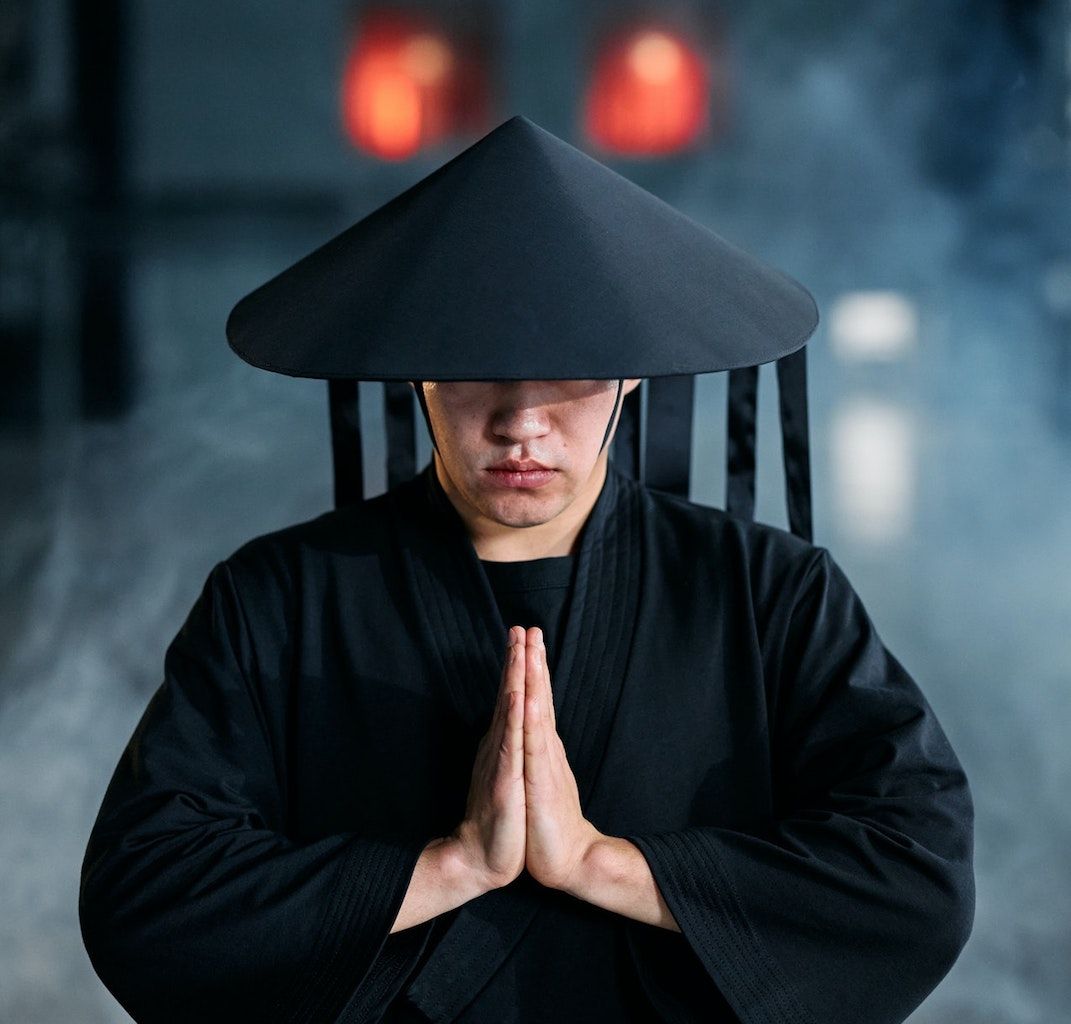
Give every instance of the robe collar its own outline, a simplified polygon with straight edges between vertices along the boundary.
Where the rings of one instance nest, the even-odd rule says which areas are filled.
[[[579,535],[573,588],[557,657],[551,652],[551,678],[556,726],[575,776],[582,807],[589,814],[628,670],[640,600],[643,522],[642,486],[610,465],[603,487]],[[438,482],[431,462],[420,474],[391,491],[405,567],[429,652],[449,701],[477,740],[489,725],[505,659],[506,631],[490,585],[463,521]],[[541,908],[539,887],[526,872],[508,886],[493,890],[460,907],[406,995],[433,1021],[452,1021],[503,964]]]

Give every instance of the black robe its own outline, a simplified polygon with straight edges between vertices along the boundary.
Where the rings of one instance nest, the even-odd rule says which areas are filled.
[[[917,684],[882,643],[861,601],[827,550],[784,531],[646,488],[611,467],[576,549],[575,583],[552,671],[556,720],[588,819],[605,834],[627,838],[641,850],[681,933],[642,923],[537,885],[528,875],[417,926],[388,935],[424,845],[452,831],[462,818],[477,743],[489,724],[507,632],[475,550],[429,464],[417,477],[372,499],[251,540],[213,568],[194,607],[166,653],[164,675],[113,775],[86,849],[79,906],[83,937],[99,977],[137,1021],[373,1021],[403,1005],[436,1021],[532,1021],[553,1009],[554,1021],[592,1020],[594,1007],[629,1004],[637,1019],[785,1024],[891,1024],[903,1021],[948,971],[970,933],[974,907],[971,793],[961,765]],[[558,983],[552,968],[577,938],[607,944],[588,984]],[[536,1013],[517,966],[549,965]]]

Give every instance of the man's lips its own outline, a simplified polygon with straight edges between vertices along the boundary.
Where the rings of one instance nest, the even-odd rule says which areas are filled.
[[[498,485],[511,488],[533,488],[542,486],[554,478],[556,471],[534,461],[519,462],[512,459],[494,466],[488,467],[487,471],[491,479]]]
[[[499,463],[493,465],[487,468],[494,470],[506,470],[518,472],[523,472],[531,470],[545,470],[550,468],[534,460],[504,460]]]

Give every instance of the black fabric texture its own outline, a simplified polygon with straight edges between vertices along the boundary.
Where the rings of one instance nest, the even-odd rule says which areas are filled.
[[[947,972],[970,933],[974,910],[973,807],[968,780],[929,703],[907,670],[886,648],[860,599],[828,551],[781,530],[645,488],[612,468],[577,542],[573,588],[558,638],[553,683],[556,722],[589,822],[639,848],[681,932],[656,928],[542,887],[525,875],[440,917],[390,935],[419,854],[430,840],[451,833],[463,816],[476,746],[488,727],[504,657],[505,624],[483,566],[429,464],[416,477],[374,498],[253,539],[215,566],[165,658],[163,676],[116,767],[87,843],[78,902],[83,935],[95,970],[138,1022],[266,1020],[297,1023],[378,1020],[400,994],[431,1021],[612,1021],[623,1002],[641,1019],[787,1024],[901,1024]],[[553,965],[536,992],[518,964]],[[590,973],[568,951],[600,945]]]

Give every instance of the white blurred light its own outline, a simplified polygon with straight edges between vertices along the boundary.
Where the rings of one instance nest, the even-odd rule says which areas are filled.
[[[837,515],[846,532],[856,539],[868,543],[882,543],[903,537],[909,529],[914,498],[914,441],[912,420],[903,409],[891,403],[869,398],[858,398],[845,403],[833,414],[832,429],[834,493]]]
[[[896,291],[865,291],[849,293],[836,300],[830,313],[830,334],[833,350],[841,358],[852,360],[874,360],[891,361],[902,357],[917,345],[918,319],[915,303]]]
[[[1043,292],[1047,303],[1053,311],[1064,314],[1071,313],[1071,262],[1062,262],[1051,265],[1046,271],[1043,277],[1042,284]]]

